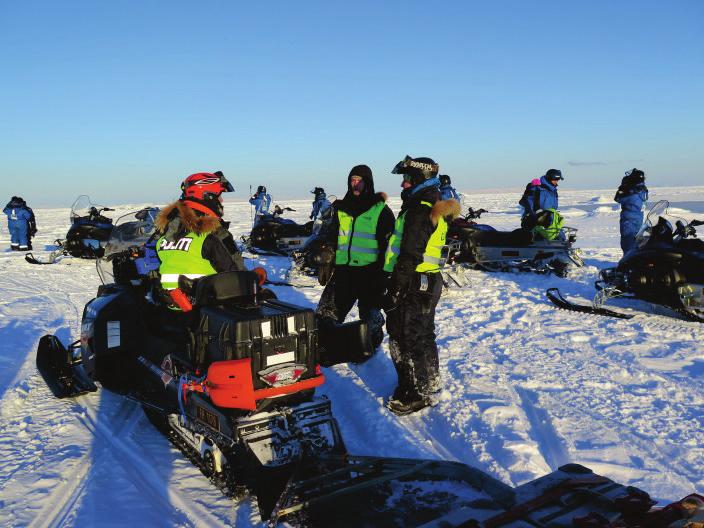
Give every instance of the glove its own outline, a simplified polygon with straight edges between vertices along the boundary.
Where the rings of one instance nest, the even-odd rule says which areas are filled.
[[[412,273],[395,273],[391,279],[391,283],[384,300],[383,306],[385,310],[389,310],[398,306],[408,293],[410,291],[413,277]]]
[[[318,267],[318,281],[321,286],[325,286],[330,280],[332,276],[334,268],[332,264],[328,264],[324,265]]]

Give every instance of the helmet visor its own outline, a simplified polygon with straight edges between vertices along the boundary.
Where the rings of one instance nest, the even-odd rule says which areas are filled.
[[[220,176],[220,181],[222,185],[223,189],[222,193],[223,192],[234,192],[234,188],[230,182],[228,181],[224,175]]]
[[[412,159],[410,156],[406,155],[404,159],[397,163],[395,167],[391,170],[392,174],[407,174],[410,166],[409,163]]]

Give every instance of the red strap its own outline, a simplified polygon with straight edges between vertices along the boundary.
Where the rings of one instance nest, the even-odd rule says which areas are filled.
[[[218,215],[210,209],[204,205],[197,202],[186,199],[182,201],[184,201],[190,208],[197,210],[206,214],[210,216],[218,218]]]

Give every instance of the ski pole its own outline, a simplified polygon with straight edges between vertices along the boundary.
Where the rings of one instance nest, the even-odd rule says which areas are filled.
[[[253,228],[253,218],[252,205],[250,201],[250,222]],[[250,198],[252,195],[252,187],[250,183],[249,188],[249,192]]]

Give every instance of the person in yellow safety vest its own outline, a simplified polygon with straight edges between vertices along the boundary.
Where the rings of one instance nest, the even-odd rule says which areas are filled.
[[[398,375],[398,385],[386,406],[397,415],[409,414],[436,403],[441,386],[434,321],[435,309],[442,291],[443,283],[440,271],[444,264],[447,224],[460,214],[460,203],[454,199],[440,200],[439,191],[438,164],[429,157],[412,158],[407,155],[391,172],[403,176],[401,197],[403,201],[385,257],[384,271],[392,272],[386,303],[387,325],[390,354]]]
[[[246,270],[243,259],[222,217],[224,212],[221,194],[225,192],[232,192],[234,189],[221,172],[212,173],[199,173],[191,175],[182,183],[182,194],[180,199],[162,209],[155,222],[161,237],[157,240],[156,249],[160,264],[159,270],[162,289],[168,291],[178,288],[178,277],[183,274],[190,279],[225,271],[239,271]]]
[[[366,165],[357,165],[350,171],[347,181],[347,192],[343,198],[332,203],[332,218],[322,236],[326,239],[323,251],[329,252],[329,257],[322,259],[328,263],[320,268],[318,274],[319,282],[325,286],[317,308],[317,315],[321,325],[331,322],[341,323],[357,301],[360,319],[367,322],[374,347],[378,347],[383,339],[384,318],[381,312],[381,305],[388,275],[383,270],[383,262],[389,239],[394,226],[394,214],[386,204],[387,194],[375,192],[372,170]]]

